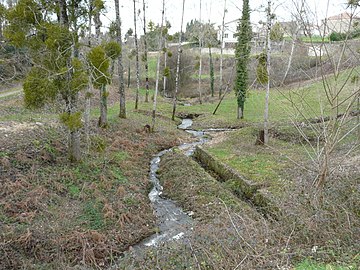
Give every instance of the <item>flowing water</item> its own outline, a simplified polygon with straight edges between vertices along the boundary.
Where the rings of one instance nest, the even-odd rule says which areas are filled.
[[[152,203],[153,209],[158,221],[159,232],[145,240],[139,245],[150,246],[156,246],[168,241],[184,239],[191,234],[193,225],[195,221],[191,218],[192,213],[185,213],[174,201],[161,197],[163,189],[158,178],[157,173],[162,156],[174,149],[169,149],[160,152],[151,160],[150,167],[150,180],[153,184],[153,188],[149,194],[149,198]],[[197,145],[205,143],[207,140],[203,131],[190,130],[192,123],[192,119],[183,119],[182,123],[177,128],[182,129],[196,137],[197,141],[190,143],[186,143],[179,146],[177,148],[184,151],[184,153],[188,156],[192,155]]]
[[[163,188],[160,183],[157,173],[158,172],[162,156],[174,150],[171,148],[160,152],[151,160],[149,177],[153,187],[149,194],[149,198],[152,204],[153,210],[158,222],[158,232],[133,247],[133,250],[141,254],[144,247],[158,246],[166,242],[173,241],[182,241],[185,243],[187,238],[191,235],[195,221],[192,217],[192,212],[187,213],[172,200],[162,196]],[[193,122],[191,119],[183,119],[178,128],[187,132],[196,138],[196,141],[191,143],[185,143],[178,146],[176,148],[184,152],[185,155],[190,156],[194,153],[196,146],[206,143],[209,139],[206,133],[226,131],[231,129],[210,129],[202,131],[198,131],[190,129]]]
[[[162,156],[167,153],[173,151],[173,148],[171,148],[160,152],[151,160],[149,177],[153,187],[149,194],[149,198],[151,202],[158,224],[158,232],[134,246],[132,249],[132,253],[141,256],[144,254],[144,248],[149,247],[156,247],[167,242],[174,241],[186,243],[193,230],[196,221],[192,218],[193,212],[187,213],[172,200],[167,198],[162,197],[163,189],[158,178],[157,172],[158,172]],[[180,149],[185,155],[190,156],[194,153],[196,146],[203,144],[210,140],[206,133],[219,132],[233,130],[231,129],[209,129],[202,131],[198,131],[190,129],[193,122],[191,119],[183,119],[178,128],[183,130],[190,134],[196,138],[195,142],[182,144],[174,148]]]

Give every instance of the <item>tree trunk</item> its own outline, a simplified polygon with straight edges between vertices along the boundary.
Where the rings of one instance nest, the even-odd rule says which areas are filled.
[[[160,68],[160,63],[162,47],[162,42],[163,34],[162,36],[163,30],[162,32],[164,22],[165,6],[165,0],[163,0],[162,3],[162,14],[161,29],[159,38],[159,42],[158,55],[157,64],[156,83],[154,97],[153,105],[152,118],[152,122],[151,131],[154,132],[155,128],[156,113],[157,103],[157,97],[159,84]]]
[[[243,119],[243,110],[244,112],[243,108],[244,110],[243,106],[239,106],[238,104],[237,113],[237,119]]]
[[[143,26],[144,36],[144,55],[145,67],[146,85],[146,89],[145,102],[149,102],[149,87],[148,68],[148,50],[147,41],[146,22],[146,11],[145,0],[143,0],[143,18],[144,22]]]
[[[201,83],[202,65],[202,29],[200,29],[199,38],[199,65],[198,82],[198,87],[199,99],[199,103],[202,104],[202,96]],[[202,1],[200,0],[200,26],[201,24],[201,14],[202,4],[201,6]]]
[[[121,52],[119,56],[118,57],[118,69],[119,85],[120,103],[119,101],[120,108],[119,117],[122,118],[126,118],[126,100],[125,91],[124,78],[123,57],[123,50],[121,50]],[[123,49],[122,43],[121,30],[121,24],[120,11],[119,0],[115,0],[116,20],[117,30],[117,34],[116,38],[119,45],[120,45],[121,49]]]
[[[211,48],[209,45],[209,56],[210,72],[210,84],[211,92],[211,96],[214,97],[214,68],[212,55]]]
[[[226,0],[225,0],[224,5],[224,9],[222,21],[221,35],[220,58],[220,76],[219,81],[220,79],[219,95],[219,99],[220,99],[222,95],[223,81],[223,49],[224,43],[223,45],[224,40],[225,24],[226,6]]]
[[[85,98],[84,119],[84,124],[86,141],[87,147],[87,151],[89,150],[90,144],[90,117],[91,107],[92,87],[91,76],[89,76],[89,80],[88,87],[85,94]],[[91,32],[92,24],[92,20],[93,4],[93,0],[89,0],[89,10],[88,21],[89,19],[88,26],[88,44],[90,48],[91,46],[91,42],[92,30]]]
[[[183,28],[184,8],[185,4],[185,0],[183,0],[182,8],[181,27],[181,28],[178,41],[178,47],[177,54],[178,52],[177,59],[176,71],[175,86],[175,90],[173,100],[173,104],[172,119],[174,122],[175,118],[176,109],[177,99],[177,95],[179,88],[179,84],[180,68],[180,64],[182,48],[181,44],[182,40]]]
[[[269,105],[270,85],[270,70],[271,42],[270,36],[271,26],[271,0],[268,0],[267,21],[267,36],[266,53],[267,61],[266,65],[267,69],[267,82],[266,93],[265,102],[264,123],[264,144],[268,144],[269,140],[269,129],[268,125],[269,117]]]
[[[98,124],[98,126],[102,128],[106,128],[108,124],[107,121],[107,101],[106,84],[105,84],[100,87],[99,91],[100,97],[100,104],[99,102],[100,114]],[[102,21],[101,23],[100,16],[100,10],[96,9],[96,12],[94,13],[95,33],[97,42],[98,44],[100,40]]]
[[[134,12],[134,35],[135,41],[136,59],[136,78],[137,84],[135,102],[135,109],[138,109],[139,91],[140,89],[140,83],[139,64],[139,52],[137,36],[137,25],[136,20],[137,22],[136,11],[136,0],[133,0]]]
[[[59,14],[60,24],[68,27],[68,22],[67,7],[66,0],[56,0],[58,1],[59,9]]]
[[[165,98],[167,96],[166,91],[167,77],[165,73],[164,72],[163,81],[163,94]],[[164,55],[164,71],[166,70],[167,66],[167,50],[165,50]],[[164,48],[167,49],[166,38],[164,44],[165,45]]]
[[[80,131],[79,129],[75,129],[77,130],[70,131],[69,148],[69,158],[71,162],[78,162],[81,160]],[[78,94],[74,94],[71,98],[70,107],[70,114],[73,114],[77,112]]]
[[[131,76],[131,63],[129,59],[128,68],[128,77],[127,84],[127,88],[130,88]]]
[[[100,89],[100,114],[99,123],[99,127],[104,128],[105,128],[108,126],[107,117],[107,97],[108,95],[106,90],[106,86],[107,85],[103,84]]]
[[[69,158],[71,162],[76,162],[80,161],[81,157],[80,138],[80,133],[79,129],[70,130],[68,145],[68,152]],[[77,112],[78,94],[76,93],[72,93],[72,89],[70,89],[70,83],[72,76],[72,71],[71,60],[69,57],[68,61],[67,79],[69,89],[67,89],[67,95],[65,100],[66,104],[66,111],[70,116]],[[69,27],[69,24],[67,10],[67,5],[66,0],[58,0],[58,4],[60,17],[59,16],[61,26]]]
[[[3,38],[3,21],[1,17],[0,18],[0,42]]]
[[[101,22],[100,16],[100,12],[95,12],[94,17],[95,28],[95,32],[97,43],[99,43],[100,42],[101,30],[102,23]]]
[[[360,108],[360,96],[358,93],[357,104],[357,108],[358,114],[356,118],[358,134],[358,142],[360,139],[360,112],[359,114]]]
[[[284,85],[285,81],[290,70],[294,53],[295,49],[296,42],[298,34],[299,28],[298,24],[296,27],[296,30],[294,36],[291,38],[293,38],[292,43],[290,54],[286,70],[282,81],[282,85]]]
[[[93,83],[89,82],[88,87],[85,94],[85,100],[84,119],[84,124],[85,132],[87,147],[91,146],[90,145],[90,120],[91,104],[92,88],[92,84]]]

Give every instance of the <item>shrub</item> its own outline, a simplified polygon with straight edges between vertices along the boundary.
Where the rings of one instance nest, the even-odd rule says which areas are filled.
[[[345,33],[333,32],[332,32],[329,37],[330,41],[338,41],[345,40],[347,35]]]

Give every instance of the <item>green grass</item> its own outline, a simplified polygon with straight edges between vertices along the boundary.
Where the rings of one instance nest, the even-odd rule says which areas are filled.
[[[328,43],[330,42],[329,37],[324,37],[324,38],[320,36],[314,36],[310,37],[304,36],[300,38],[301,41],[307,43]],[[290,41],[293,39],[290,37],[286,37],[283,39]]]
[[[83,213],[80,217],[80,221],[86,223],[89,229],[95,230],[99,230],[103,228],[104,228],[105,224],[104,218],[102,212],[103,205],[101,203],[93,202],[89,202],[85,204],[83,208]]]
[[[343,266],[331,264],[326,264],[314,262],[309,260],[305,260],[305,261],[295,266],[294,270],[353,270],[359,269],[354,265],[350,266]]]
[[[153,56],[152,57],[148,57],[148,72],[149,70],[148,74],[149,78],[154,79],[156,79],[157,62],[157,57]],[[142,75],[143,77],[145,76],[145,72],[144,71]]]
[[[219,143],[207,147],[208,151],[222,162],[235,169],[246,178],[254,182],[268,186],[271,191],[276,194],[282,191],[284,186],[289,184],[285,177],[286,174],[282,172],[290,165],[285,155],[291,155],[295,148],[297,155],[305,156],[304,149],[298,146],[291,145],[287,143],[275,140],[271,142],[274,148],[280,149],[284,155],[280,155],[276,152],[270,149],[259,146],[255,146],[256,134],[256,128],[248,127],[227,135],[226,139]]]

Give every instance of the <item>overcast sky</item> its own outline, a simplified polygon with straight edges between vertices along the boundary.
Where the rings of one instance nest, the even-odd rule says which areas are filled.
[[[306,0],[311,9],[316,15],[318,21],[326,17],[326,11],[328,16],[338,14],[344,11],[346,0]],[[216,26],[221,24],[224,5],[224,0],[201,0],[202,6],[202,21],[207,22],[209,21],[216,24]],[[165,0],[165,18],[170,21],[171,25],[170,33],[174,33],[180,31],[182,0]],[[273,0],[274,13],[279,21],[287,21],[291,20],[291,13],[294,9],[292,3],[294,1],[300,2],[297,0]],[[121,10],[120,10],[122,21],[122,30],[124,34],[130,28],[134,29],[133,10],[133,0],[120,0]],[[156,23],[161,24],[161,12],[162,0],[145,0],[146,6],[147,23],[151,20]],[[187,23],[192,19],[199,19],[200,15],[200,0],[185,0],[184,30]],[[250,0],[250,7],[252,11],[251,20],[254,23],[258,23],[260,20],[265,21],[266,17],[264,10],[264,5],[267,5],[267,0]],[[241,17],[242,0],[227,0],[227,12],[225,21],[229,21],[237,19]],[[111,20],[114,20],[115,15],[114,4],[114,0],[106,0],[107,12],[103,19],[104,25],[108,25]],[[138,30],[141,35],[140,27],[142,27],[142,19],[143,15],[141,13],[138,23]],[[137,0],[137,9],[142,9],[142,0]],[[327,4],[329,1],[329,7],[327,12]]]

